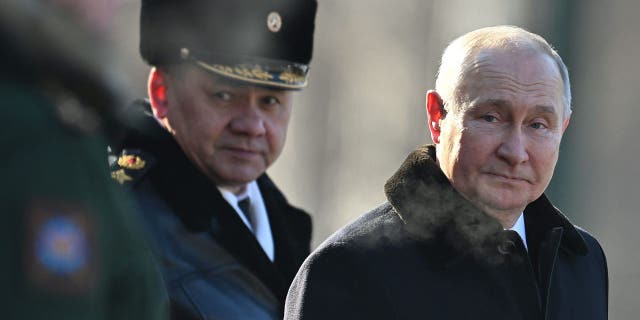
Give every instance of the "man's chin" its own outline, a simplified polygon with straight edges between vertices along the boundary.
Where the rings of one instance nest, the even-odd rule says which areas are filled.
[[[226,175],[224,180],[239,185],[245,185],[257,179],[261,176],[263,172],[249,171],[251,172],[244,172],[234,171],[235,174],[227,175]]]
[[[485,209],[497,212],[521,212],[528,205],[530,201],[521,197],[522,193],[518,194],[518,193],[511,192],[503,193],[496,192],[492,194],[486,194],[479,199],[478,200]]]
[[[253,169],[240,168],[232,166],[230,166],[223,168],[217,168],[214,170],[210,171],[209,178],[218,186],[244,186],[249,183],[259,178],[264,172],[264,171]]]

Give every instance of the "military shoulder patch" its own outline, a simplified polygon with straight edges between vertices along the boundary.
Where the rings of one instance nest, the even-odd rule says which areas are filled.
[[[133,185],[143,177],[154,164],[155,160],[151,155],[137,149],[124,149],[114,162],[110,165],[111,173],[111,177],[121,185]]]
[[[95,242],[94,223],[87,210],[79,205],[54,201],[40,200],[32,201],[25,215],[26,219],[25,245],[24,250],[25,269],[31,284],[40,290],[55,294],[84,294],[95,286],[99,270],[96,262],[99,252],[98,247]]]

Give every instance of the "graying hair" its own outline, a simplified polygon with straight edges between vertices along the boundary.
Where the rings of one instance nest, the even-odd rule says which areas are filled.
[[[464,78],[466,72],[472,64],[476,54],[482,49],[493,48],[529,47],[548,55],[555,61],[563,81],[564,105],[565,117],[571,114],[571,93],[569,75],[567,68],[562,59],[556,51],[545,39],[538,35],[525,30],[519,27],[505,25],[482,28],[465,34],[452,41],[443,52],[436,82],[435,90],[439,93],[443,100],[447,111],[457,111],[462,104],[458,92],[459,85]],[[451,110],[451,103],[457,109]]]

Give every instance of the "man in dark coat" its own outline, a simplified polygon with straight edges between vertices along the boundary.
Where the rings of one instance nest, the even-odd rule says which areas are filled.
[[[105,137],[117,124],[114,108],[121,105],[122,85],[114,73],[105,37],[115,1],[76,1],[5,0],[0,11],[0,95],[3,124],[0,128],[0,175],[2,179],[0,210],[2,217],[0,228],[0,295],[2,319],[63,319],[67,320],[130,319],[165,319],[167,311],[157,269],[140,233],[140,226],[134,218],[131,199],[111,180],[105,156],[107,141]]]
[[[571,224],[549,201],[543,193],[549,183],[557,160],[561,138],[571,115],[568,73],[561,59],[543,38],[516,27],[500,26],[475,30],[453,41],[444,52],[435,90],[427,92],[429,127],[435,146],[423,146],[414,151],[384,186],[388,202],[366,214],[328,239],[306,260],[293,282],[287,297],[284,319],[607,319],[608,280],[605,256],[598,242],[585,231]]]
[[[172,317],[176,319],[277,319],[282,317],[286,292],[296,272],[310,250],[311,220],[308,214],[290,205],[265,172],[283,150],[292,105],[293,91],[305,88],[312,49],[316,0],[265,1],[245,0],[234,1],[214,0],[142,0],[141,25],[141,55],[152,67],[148,85],[149,101],[137,101],[128,112],[130,122],[123,138],[112,146],[113,156],[112,177],[123,184],[130,185],[138,201],[148,236],[164,278],[171,305]]]

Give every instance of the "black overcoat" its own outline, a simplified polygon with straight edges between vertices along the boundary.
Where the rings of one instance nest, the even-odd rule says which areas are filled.
[[[433,147],[422,147],[410,155],[400,169],[385,185],[388,202],[366,214],[325,241],[305,262],[294,280],[287,297],[285,319],[562,319],[607,319],[608,291],[607,267],[604,254],[598,242],[586,232],[572,225],[543,195],[524,210],[528,251],[515,231],[504,231],[498,221],[479,211],[455,191],[434,161],[436,152]]]
[[[142,224],[146,227],[147,236],[163,276],[170,300],[172,319],[281,319],[287,290],[296,272],[310,251],[311,221],[309,214],[290,205],[268,176],[262,175],[257,181],[267,210],[275,248],[275,261],[271,262],[253,235],[212,182],[199,172],[184,154],[171,135],[164,130],[151,115],[148,102],[138,101],[130,111],[127,132],[116,145],[113,151],[120,154],[120,159],[133,160],[132,165],[120,165],[116,159],[111,169],[113,177],[131,186],[141,213]]]

